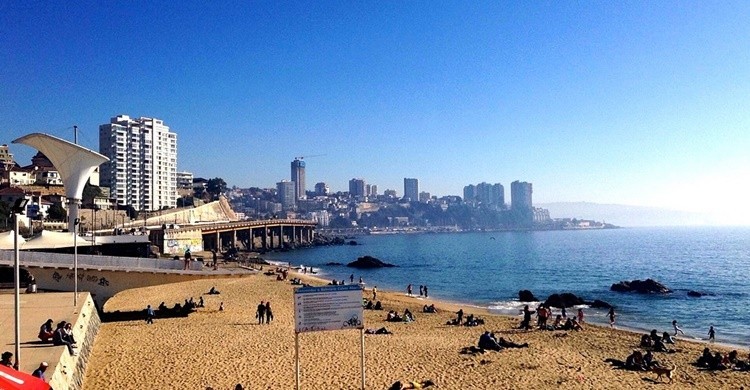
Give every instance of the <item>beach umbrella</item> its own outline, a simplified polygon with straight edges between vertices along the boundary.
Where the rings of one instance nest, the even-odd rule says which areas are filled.
[[[52,390],[49,384],[40,379],[29,374],[14,370],[14,369],[0,364],[0,390]]]

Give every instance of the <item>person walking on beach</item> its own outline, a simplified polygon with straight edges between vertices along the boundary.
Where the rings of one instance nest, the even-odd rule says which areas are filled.
[[[350,276],[350,284],[353,284],[354,276],[352,273]]]
[[[419,287],[419,296],[422,297],[423,295],[424,287],[425,286],[421,285]]]
[[[610,327],[613,328],[614,328],[615,320],[616,315],[613,307],[611,307],[608,313],[609,318],[610,322]]]
[[[567,318],[566,308],[563,304],[563,306],[561,310],[561,314],[562,318],[568,319]]]
[[[412,296],[412,284],[409,284],[407,287],[407,294],[408,296]]]
[[[709,340],[708,338],[709,342],[714,342],[715,340],[715,331],[713,326],[710,326],[710,328],[708,332]]]
[[[426,284],[424,287],[424,297],[427,298],[428,296],[428,289]]]
[[[218,257],[216,249],[212,249],[212,265],[214,270],[217,270],[218,268]]]
[[[372,296],[373,296],[372,300],[375,301],[377,297],[377,286],[374,286],[372,290]]]
[[[146,318],[145,320],[147,324],[153,324],[153,319],[155,315],[154,311],[151,306],[152,305],[147,305],[146,312]]]
[[[258,320],[258,324],[262,324],[264,323],[266,307],[264,303],[264,301],[261,301],[259,305],[257,306],[256,317]]]
[[[359,279],[359,284],[364,284],[363,278],[360,276]]]
[[[191,253],[189,248],[185,250],[184,257],[184,270],[188,270],[191,259]]]
[[[269,323],[273,320],[273,316],[270,304],[270,301],[268,301],[265,306],[266,318],[266,324],[271,324]]]
[[[684,333],[682,329],[680,328],[679,327],[676,320],[674,320],[673,319],[672,324],[675,332],[674,333],[675,338],[678,334],[678,332],[683,335],[684,335]]]
[[[583,324],[584,322],[584,313],[582,308],[579,308],[577,314],[577,320],[579,324]]]

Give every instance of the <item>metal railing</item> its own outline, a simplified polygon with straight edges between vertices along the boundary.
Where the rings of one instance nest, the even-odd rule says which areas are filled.
[[[79,268],[108,268],[126,270],[182,270],[184,266],[184,259],[172,260],[148,258],[144,258],[92,255],[88,255],[78,254],[78,261]],[[52,253],[24,251],[20,253],[20,264],[23,266],[31,266],[36,265],[50,266],[73,267],[73,254]],[[0,263],[7,264],[13,264],[14,260],[14,253],[10,250],[0,250]],[[199,261],[190,261],[189,271],[201,271],[203,268],[203,262]]]

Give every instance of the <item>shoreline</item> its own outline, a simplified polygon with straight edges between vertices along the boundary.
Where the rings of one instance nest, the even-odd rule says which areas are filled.
[[[442,308],[451,310],[455,313],[460,308],[471,308],[478,311],[480,314],[497,316],[512,320],[521,321],[520,315],[514,315],[503,313],[485,306],[460,301],[456,301],[430,297],[426,298],[413,295],[409,296],[404,292],[387,289],[378,289],[378,294],[384,294],[392,298],[399,298],[405,300],[413,299],[416,300],[429,300],[430,303],[435,305],[438,309]],[[672,336],[678,341],[691,343],[708,346],[714,346],[724,349],[742,351],[750,351],[750,346],[725,342],[712,342],[706,339],[700,339]],[[322,285],[328,285],[332,280],[323,279],[323,275],[319,275],[322,268],[318,267],[317,274],[302,273],[290,262],[263,259],[270,263],[276,262],[275,266],[286,266],[283,264],[288,264],[290,273],[303,280],[309,279]],[[614,330],[624,332],[635,335],[639,337],[644,334],[648,334],[650,329],[615,325]],[[591,322],[587,321],[584,323],[588,326],[593,326],[603,329],[611,329],[607,323],[595,321]],[[531,307],[535,307],[543,301],[519,303],[521,305],[527,304]],[[363,291],[372,291],[366,284],[363,287]],[[666,330],[657,330],[660,335]],[[605,312],[604,310],[592,309],[598,312]],[[560,308],[552,308],[559,313]]]

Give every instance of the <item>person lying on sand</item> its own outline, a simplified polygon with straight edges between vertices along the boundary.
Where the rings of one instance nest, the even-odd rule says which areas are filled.
[[[430,380],[425,380],[423,381],[410,381],[404,382],[398,381],[393,384],[389,389],[390,390],[415,389],[421,389],[430,387],[436,384]]]
[[[392,334],[392,332],[388,330],[384,327],[380,327],[382,328],[376,329],[378,330],[369,328],[364,331],[365,334]]]

